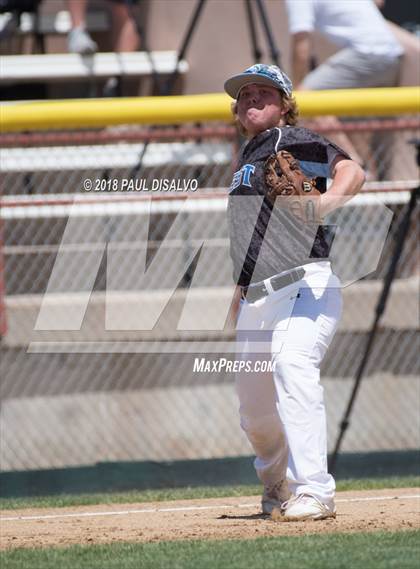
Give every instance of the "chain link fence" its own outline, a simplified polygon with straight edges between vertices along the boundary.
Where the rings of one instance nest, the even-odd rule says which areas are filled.
[[[232,315],[223,328],[177,329],[187,297],[202,321],[211,322],[221,305],[231,299],[232,286],[226,214],[227,195],[240,142],[232,128],[223,125],[167,129],[122,128],[88,132],[3,135],[1,161],[4,194],[1,201],[2,237],[0,241],[1,386],[1,469],[7,471],[84,465],[117,460],[171,460],[248,455],[252,452],[239,426],[233,374],[226,368],[207,372],[194,370],[197,357],[226,362],[234,360],[234,352],[222,348],[235,343]],[[330,446],[333,444],[363,350],[392,253],[397,232],[412,188],[419,184],[414,147],[408,143],[419,127],[418,119],[407,117],[392,120],[348,121],[341,125],[366,161],[369,178],[362,193],[328,221],[344,223],[348,248],[343,266],[335,269],[364,277],[344,290],[344,313],[338,332],[323,364],[323,384],[326,392]],[[398,266],[397,274],[356,406],[351,427],[343,443],[344,452],[419,448],[419,404],[418,265],[418,205]],[[365,270],[369,249],[385,227],[386,240],[375,271]],[[137,327],[138,315],[161,316],[149,330]],[[138,279],[144,264],[151,269],[146,281]],[[195,272],[200,272],[200,287],[193,287]],[[46,307],[45,318],[40,318],[40,309]]]

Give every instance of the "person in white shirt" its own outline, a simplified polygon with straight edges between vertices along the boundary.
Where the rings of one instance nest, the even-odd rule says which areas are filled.
[[[296,90],[321,90],[348,88],[390,87],[397,86],[404,50],[393,34],[377,6],[381,1],[365,0],[286,0],[291,38],[292,66],[292,78]],[[345,133],[333,133],[329,138],[339,145],[357,162],[368,170],[367,175],[368,179],[384,179],[387,174],[386,170],[389,160],[382,160],[381,164],[367,164]],[[313,34],[315,30],[342,49],[314,69],[310,70],[313,51]],[[379,134],[372,137],[372,146],[379,145],[392,153],[392,134]],[[333,129],[340,125],[336,117],[329,116],[322,119],[322,124]]]
[[[373,0],[341,0],[337,2],[329,0],[286,0],[290,32],[292,36],[292,72],[294,84],[301,89],[329,89],[390,86],[396,85],[403,49],[394,36]],[[309,70],[312,51],[312,35],[315,30],[342,49],[312,71]]]

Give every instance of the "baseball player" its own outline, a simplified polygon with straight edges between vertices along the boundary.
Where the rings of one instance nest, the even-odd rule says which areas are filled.
[[[363,171],[346,153],[323,137],[307,129],[297,127],[297,107],[292,95],[292,84],[286,74],[276,66],[257,64],[225,81],[225,90],[234,100],[233,113],[240,129],[249,138],[242,150],[229,194],[228,215],[235,282],[240,286],[241,297],[237,328],[238,357],[244,360],[271,360],[273,371],[257,373],[239,372],[235,378],[239,398],[241,424],[256,454],[254,465],[263,484],[262,511],[285,520],[320,519],[335,517],[335,483],[327,468],[326,420],[320,376],[320,366],[337,327],[341,309],[340,282],[332,271],[328,256],[331,237],[327,226],[319,225],[324,216],[344,203],[359,191],[364,181]],[[326,192],[326,178],[333,179]]]

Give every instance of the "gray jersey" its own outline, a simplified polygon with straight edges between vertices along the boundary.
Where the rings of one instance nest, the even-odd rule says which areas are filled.
[[[285,126],[266,130],[249,141],[243,150],[230,188],[228,210],[231,250],[234,268],[234,281],[242,286],[261,281],[283,271],[308,263],[328,259],[330,236],[327,227],[308,226],[282,208],[272,204],[266,197],[267,190],[264,178],[264,163],[270,155],[281,150],[288,150],[298,161],[301,169],[307,177],[316,178],[316,185],[321,193],[326,191],[326,180],[330,173],[330,167],[335,158],[340,155],[349,158],[343,150],[320,135],[302,127]]]

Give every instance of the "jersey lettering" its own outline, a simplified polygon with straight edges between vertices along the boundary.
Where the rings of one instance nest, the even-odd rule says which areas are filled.
[[[241,170],[243,170],[243,179],[242,183],[246,186],[251,187],[250,177],[255,171],[255,166],[250,164],[247,164],[243,166]]]
[[[252,186],[250,178],[255,171],[255,166],[251,164],[245,164],[240,170],[234,173],[232,183],[230,187],[230,191],[231,191],[242,185],[249,187]]]

